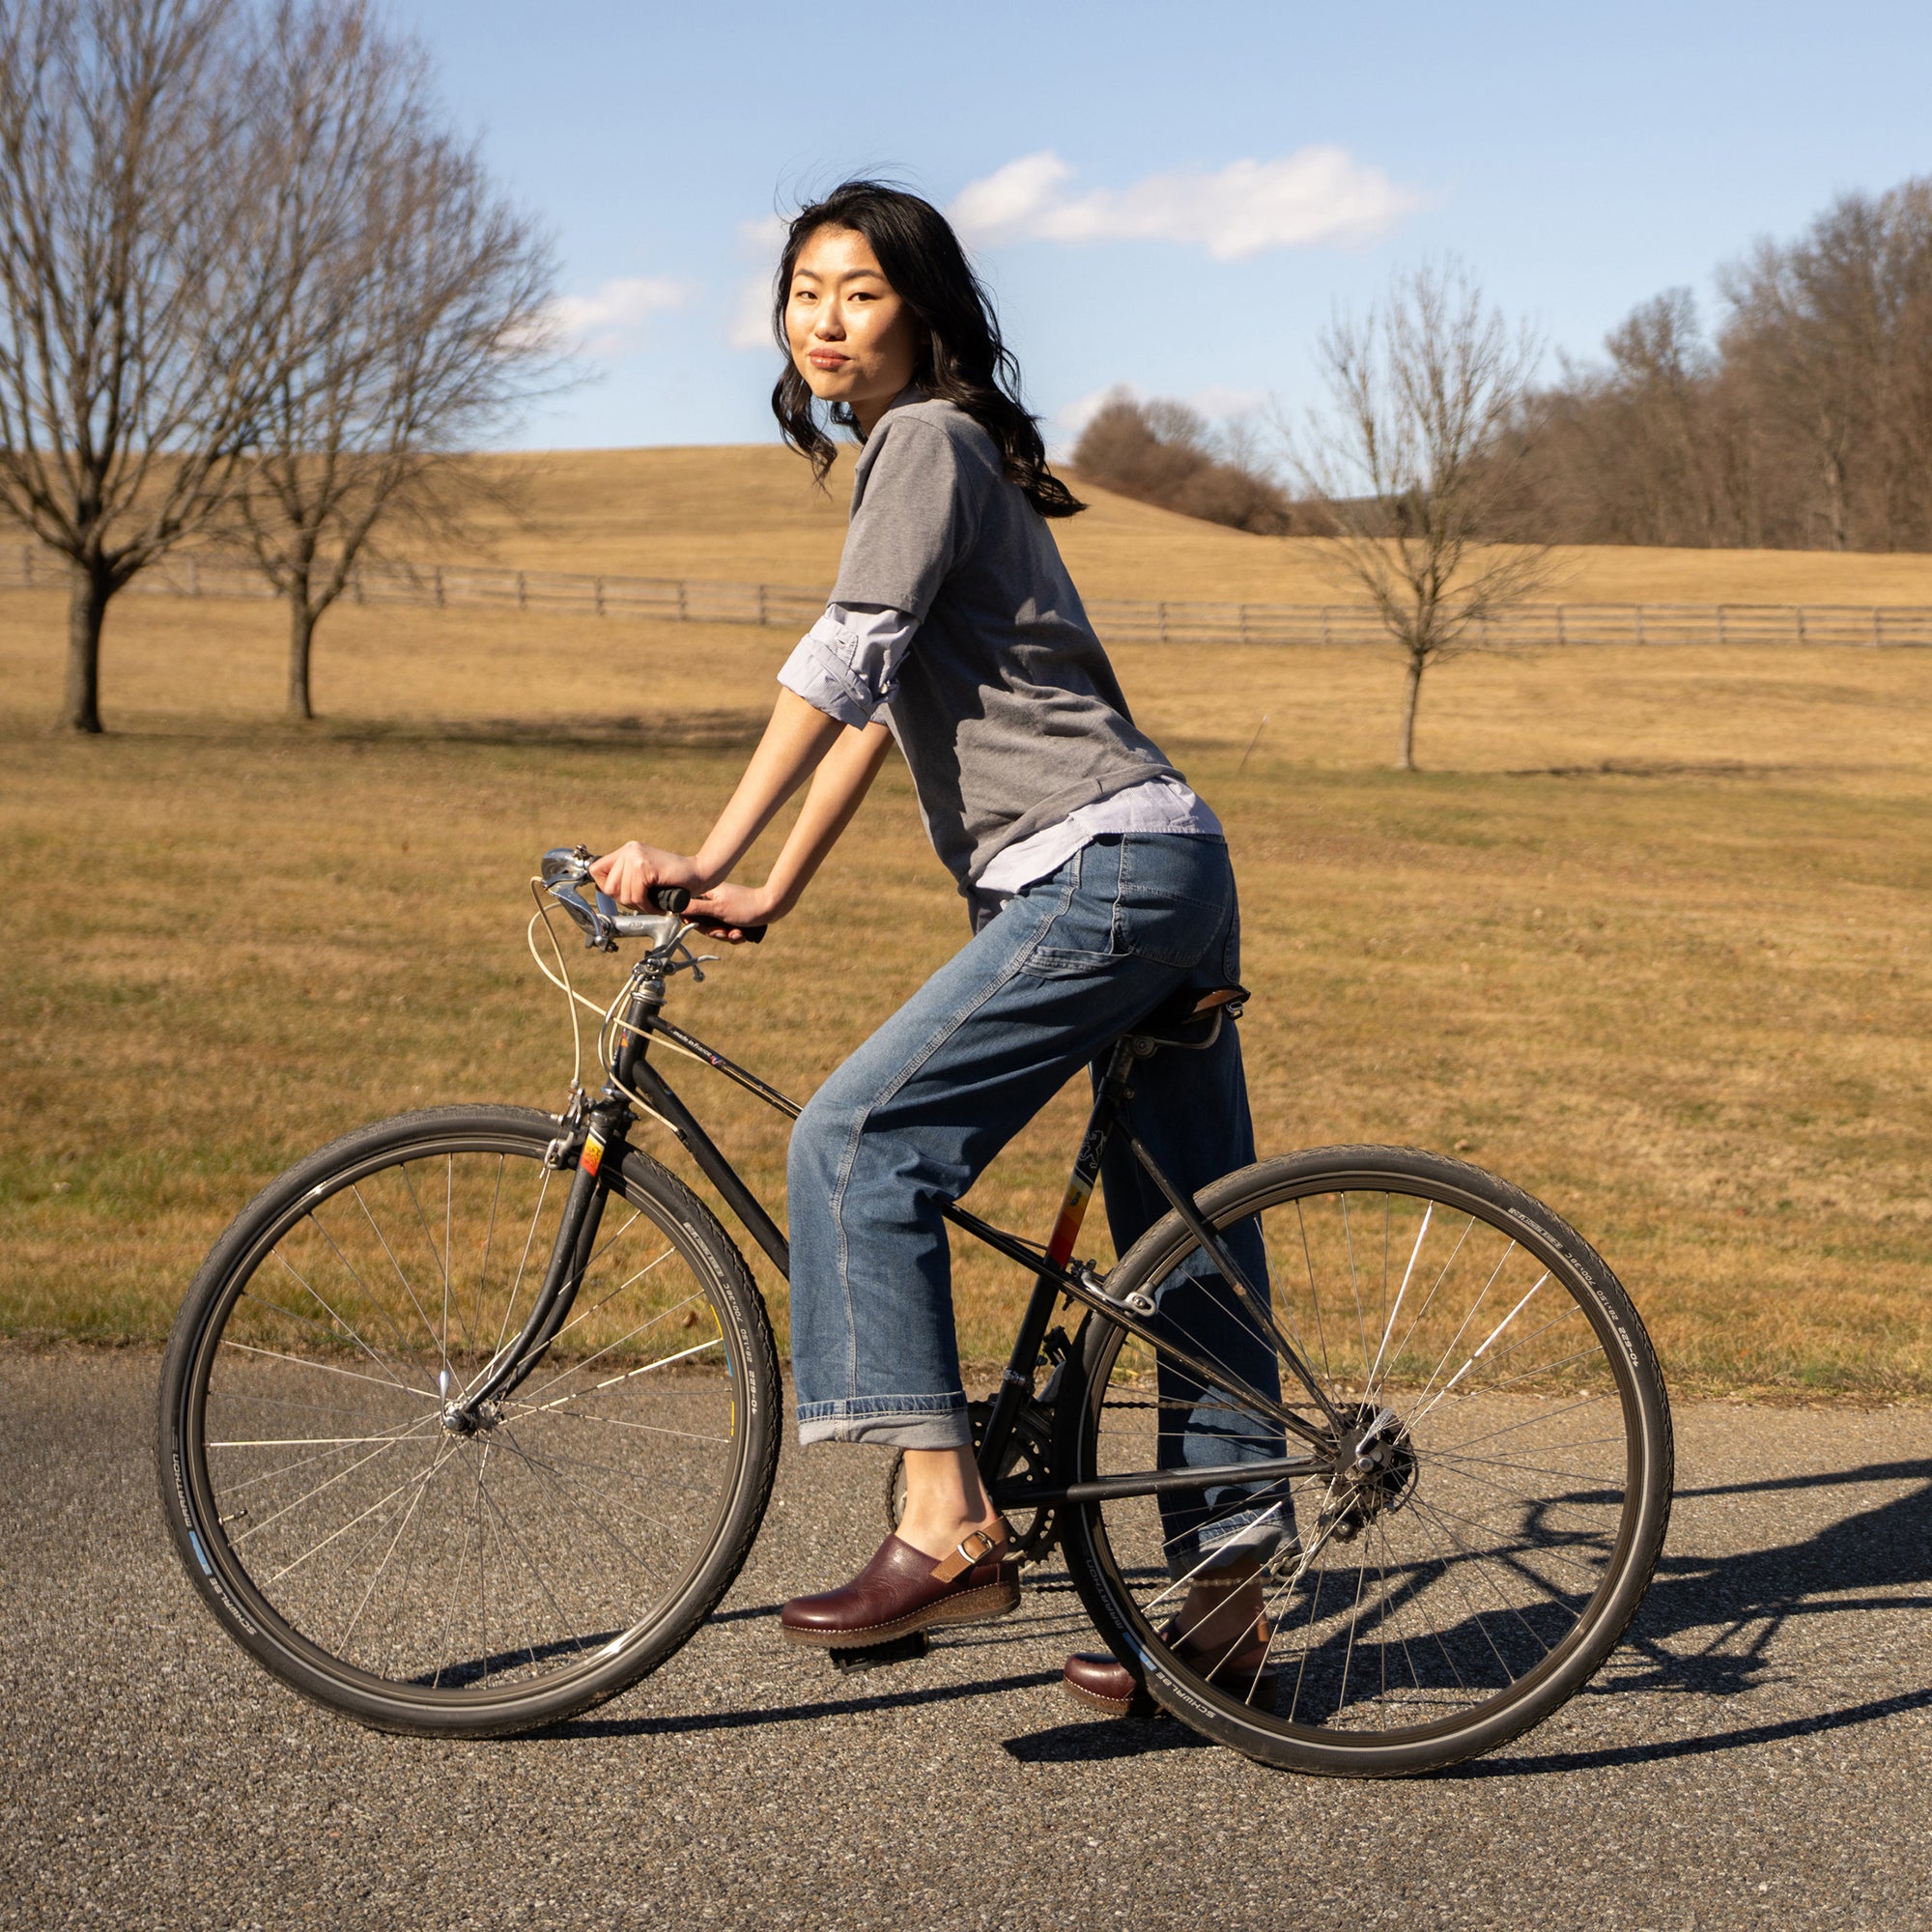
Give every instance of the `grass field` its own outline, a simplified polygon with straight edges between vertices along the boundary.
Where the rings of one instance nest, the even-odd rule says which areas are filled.
[[[521,567],[829,585],[835,575],[851,476],[850,456],[841,456],[823,494],[810,490],[804,462],[781,448],[575,451],[565,455],[477,459],[489,469],[517,481],[522,522],[489,514],[475,556]],[[1323,569],[1324,545],[1316,540],[1265,538],[1205,524],[1078,484],[1090,510],[1054,527],[1075,580],[1089,597],[1323,603],[1353,595]],[[1579,602],[1932,603],[1932,556],[1622,548],[1559,550],[1554,595]]]
[[[1932,653],[1557,650],[1447,667],[1425,693],[1419,778],[1388,774],[1398,669],[1378,653],[1141,647],[1117,654],[1135,708],[1228,820],[1242,879],[1252,1007],[1242,1026],[1264,1149],[1364,1137],[1451,1148],[1541,1192],[1595,1240],[1633,1289],[1681,1386],[1865,1396],[1932,1394],[1932,1066],[1925,1009],[1932,980]],[[545,844],[648,831],[673,843],[698,836],[768,704],[781,634],[459,612],[343,611],[321,633],[317,696],[329,721],[306,735],[282,728],[276,607],[128,599],[109,619],[105,740],[76,743],[43,734],[57,696],[60,600],[0,594],[0,833],[14,888],[0,920],[0,1331],[127,1340],[161,1334],[200,1254],[253,1187],[322,1138],[368,1117],[446,1098],[558,1102],[570,1063],[560,1002],[527,963],[523,879]],[[797,917],[677,1000],[684,1020],[800,1095],[964,935],[895,767]],[[978,1205],[1044,1232],[1080,1109],[1068,1092],[993,1172]],[[764,1191],[782,1184],[782,1126],[696,1074],[726,1144]],[[1017,1279],[977,1257],[960,1270],[960,1315],[969,1354],[995,1355],[1018,1303]]]
[[[850,454],[840,456],[822,493],[812,488],[803,460],[776,446],[591,451],[469,459],[493,486],[478,505],[473,542],[421,547],[421,561],[477,561],[531,569],[829,586],[836,574],[852,474]],[[1261,537],[1179,517],[1075,480],[1089,511],[1054,527],[1076,582],[1090,598],[1315,603],[1350,601],[1356,593],[1324,563],[1328,547],[1318,540]],[[1932,555],[1604,547],[1558,549],[1550,598],[1580,602],[1932,605]]]

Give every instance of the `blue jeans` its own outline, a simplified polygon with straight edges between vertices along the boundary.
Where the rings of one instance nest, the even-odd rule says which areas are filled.
[[[846,1440],[931,1450],[971,1444],[954,1328],[945,1207],[961,1197],[999,1151],[1080,1067],[1097,1062],[1120,1035],[1180,986],[1232,982],[1238,975],[1238,914],[1226,844],[1216,838],[1170,834],[1100,837],[983,921],[974,938],[820,1087],[795,1125],[790,1148],[791,1339],[801,1441]],[[1134,1067],[1134,1129],[1171,1180],[1190,1193],[1255,1155],[1237,1033],[1231,1023],[1208,1051],[1164,1050]],[[1280,1432],[1161,1360],[1158,1466],[1202,1465],[1284,1454]],[[1280,1391],[1275,1351],[1236,1310],[1229,1286],[1198,1257],[1160,1290],[1159,1319],[1270,1400]],[[1170,1563],[1178,1574],[1207,1548],[1232,1539],[1270,1545],[1291,1528],[1286,1503],[1235,1487],[1162,1502]],[[1102,1161],[1102,1183],[1113,1244],[1122,1255],[1167,1208],[1157,1189],[1117,1136]],[[1230,1240],[1236,1264],[1258,1288],[1267,1281],[1259,1229],[1250,1222]]]

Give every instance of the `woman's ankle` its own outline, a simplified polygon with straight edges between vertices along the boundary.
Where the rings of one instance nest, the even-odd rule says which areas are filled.
[[[895,1530],[899,1540],[939,1561],[950,1554],[963,1542],[979,1531],[999,1539],[1003,1535],[1002,1518],[989,1507],[982,1516],[962,1516],[954,1514],[914,1516],[910,1510]]]
[[[901,1541],[940,1560],[977,1530],[991,1531],[1000,1520],[985,1492],[970,1446],[941,1451],[908,1450],[904,1457],[906,1503],[897,1533]]]
[[[1179,1621],[1182,1638],[1196,1648],[1232,1643],[1253,1630],[1264,1611],[1264,1598],[1258,1571],[1252,1569],[1241,1575],[1197,1578],[1184,1599]]]

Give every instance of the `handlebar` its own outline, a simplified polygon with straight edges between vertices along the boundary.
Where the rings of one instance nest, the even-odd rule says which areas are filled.
[[[551,848],[540,861],[540,876],[553,901],[561,906],[584,933],[586,948],[613,951],[618,938],[644,939],[654,950],[674,944],[689,926],[682,917],[694,897],[686,888],[666,885],[650,888],[647,895],[655,913],[628,912],[596,886],[589,869],[596,856],[582,846]],[[763,924],[741,928],[748,943],[761,943],[768,928]]]

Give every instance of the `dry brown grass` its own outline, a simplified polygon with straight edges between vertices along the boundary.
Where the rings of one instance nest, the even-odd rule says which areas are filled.
[[[477,555],[517,566],[651,576],[691,576],[828,586],[836,572],[850,479],[850,458],[842,456],[822,495],[810,489],[803,462],[780,448],[744,447],[604,451],[477,460],[521,481],[526,520],[520,526],[491,516]],[[1208,525],[1081,484],[1091,510],[1055,527],[1066,559],[1085,594],[1094,598],[1152,598],[1305,603],[1354,601],[1355,592],[1324,572],[1320,541],[1262,537]],[[1932,556],[1598,548],[1560,553],[1560,597],[1579,602],[1932,604]]]
[[[1595,1239],[1633,1287],[1679,1379],[1708,1386],[1889,1394],[1932,1391],[1929,984],[1932,662],[1925,653],[1588,651],[1449,667],[1424,704],[1422,778],[1385,774],[1398,669],[1378,653],[1140,647],[1119,654],[1131,697],[1228,820],[1242,874],[1254,1004],[1243,1025],[1264,1148],[1365,1137],[1456,1148],[1545,1194]],[[523,953],[521,884],[537,850],[560,838],[696,838],[768,701],[781,634],[426,611],[341,611],[323,630],[317,695],[332,722],[306,736],[277,726],[279,627],[273,606],[128,599],[109,619],[106,741],[50,740],[61,615],[55,597],[0,595],[0,834],[11,865],[0,1014],[0,1330],[122,1337],[158,1334],[206,1245],[251,1188],[323,1137],[367,1117],[439,1099],[496,1096],[554,1105],[568,1064],[560,1009]],[[686,1021],[802,1094],[958,941],[963,927],[895,770],[796,920],[679,1000]],[[1079,1108],[1069,1092],[982,1189],[992,1212],[1037,1232],[1049,1221]],[[693,1074],[724,1140],[763,1192],[781,1183],[782,1124]],[[970,1352],[993,1355],[1018,1303],[1012,1273],[975,1257],[961,1268],[961,1321]]]

